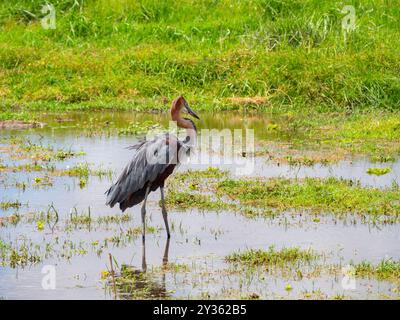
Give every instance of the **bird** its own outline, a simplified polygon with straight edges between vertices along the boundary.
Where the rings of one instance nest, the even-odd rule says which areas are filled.
[[[129,148],[136,151],[130,161],[123,170],[116,181],[105,193],[107,197],[106,204],[112,208],[118,203],[120,210],[124,211],[142,202],[141,212],[142,226],[142,237],[145,238],[145,229],[146,203],[149,193],[160,189],[162,215],[164,221],[168,240],[170,237],[170,232],[165,201],[165,196],[164,191],[165,181],[193,150],[195,146],[197,135],[197,128],[192,119],[182,117],[180,113],[185,113],[199,120],[199,116],[191,109],[188,103],[183,96],[179,96],[172,103],[170,113],[172,121],[176,122],[177,127],[186,129],[186,136],[184,140],[179,140],[175,134],[169,132],[161,134],[150,140],[144,140]]]

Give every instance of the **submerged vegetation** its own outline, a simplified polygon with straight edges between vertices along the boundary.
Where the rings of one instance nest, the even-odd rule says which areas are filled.
[[[126,265],[122,265],[120,270],[114,280],[110,277],[110,286],[115,286],[121,299],[164,299],[168,298],[170,294],[167,290],[164,284],[156,278],[153,274],[144,272],[144,271],[136,269],[133,267]]]
[[[90,207],[88,213],[79,213],[76,211],[70,215],[67,219],[60,219],[58,211],[52,205],[47,212],[35,212],[24,214],[15,214],[6,218],[0,217],[0,229],[9,225],[16,226],[20,224],[27,225],[31,224],[36,232],[44,232],[43,238],[30,239],[29,237],[21,236],[13,240],[0,238],[0,266],[13,268],[34,265],[52,257],[65,260],[69,260],[75,256],[84,256],[90,253],[101,255],[104,250],[110,247],[124,247],[139,237],[142,231],[141,227],[130,228],[126,227],[133,218],[127,214],[113,215],[104,215],[92,217],[90,213]],[[74,233],[78,232],[82,229],[86,231],[103,231],[100,235],[96,235],[97,240],[89,241],[79,239],[74,239]],[[157,227],[151,226],[147,226],[145,231],[149,234],[156,234],[161,230]],[[50,236],[56,229],[59,234],[55,237]],[[103,232],[112,230],[111,235]]]
[[[385,259],[387,260],[382,260],[379,264],[375,265],[371,264],[370,262],[364,261],[361,263],[354,265],[355,271],[356,276],[365,277],[369,277],[376,278],[382,280],[391,280],[400,283],[400,261],[394,261],[390,259]]]
[[[8,243],[4,243],[0,238],[0,266],[5,266],[9,265],[9,266],[14,268],[18,266],[24,266],[28,264],[36,264],[42,260],[37,251],[37,246],[28,245],[24,243],[18,246],[13,246]]]
[[[367,171],[368,174],[374,175],[378,175],[378,176],[387,174],[387,173],[391,172],[391,169],[389,168],[369,168]]]
[[[234,253],[226,257],[226,261],[233,263],[238,263],[250,266],[261,266],[267,268],[274,266],[281,266],[287,264],[304,263],[308,263],[317,259],[318,255],[310,250],[302,250],[298,247],[288,248],[282,248],[281,250],[277,250],[273,247],[271,247],[267,250],[255,250],[251,249],[244,252]]]
[[[9,154],[11,158],[16,160],[25,159],[29,159],[33,161],[49,162],[54,161],[62,161],[70,158],[77,157],[85,155],[83,151],[78,151],[59,149],[54,149],[51,145],[45,146],[40,143],[36,143],[27,138],[14,136],[7,138],[2,138],[0,142],[8,144],[4,146],[0,150]]]
[[[87,178],[91,175],[100,177],[111,177],[113,172],[109,169],[91,169],[88,163],[79,163],[74,166],[66,169],[57,171],[56,174],[60,175],[64,175],[72,177]]]
[[[146,133],[151,130],[161,130],[161,126],[151,121],[146,121],[143,123],[135,122],[131,123],[126,127],[118,130],[118,134],[121,135],[141,135]]]
[[[93,168],[92,165],[86,162],[80,162],[70,165],[59,165],[64,161],[85,156],[85,151],[76,151],[69,149],[57,149],[49,145],[45,145],[40,142],[35,142],[28,138],[20,136],[10,136],[8,137],[2,137],[0,141],[0,150],[5,157],[13,161],[6,164],[0,161],[0,173],[29,173],[33,172],[45,175],[36,176],[30,181],[17,181],[11,186],[24,190],[29,186],[38,187],[53,186],[53,181],[51,177],[59,177],[63,176],[79,178],[78,185],[81,189],[85,188],[88,180],[90,176],[95,176],[99,178],[106,178],[111,179],[113,172],[111,169],[97,168]],[[7,182],[2,184],[7,187]]]

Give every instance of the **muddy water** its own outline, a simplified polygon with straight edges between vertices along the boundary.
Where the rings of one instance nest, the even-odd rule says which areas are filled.
[[[376,263],[385,258],[400,259],[400,228],[399,224],[378,226],[366,225],[354,218],[342,222],[325,215],[317,222],[306,214],[288,213],[273,219],[251,219],[229,212],[211,212],[170,210],[169,217],[173,229],[171,241],[167,244],[161,213],[157,203],[159,196],[158,192],[151,194],[148,209],[148,225],[161,229],[157,233],[147,235],[145,246],[139,234],[118,244],[110,243],[100,251],[92,248],[90,244],[123,233],[129,228],[140,226],[139,207],[128,210],[134,220],[126,223],[74,228],[66,232],[64,226],[72,211],[87,212],[89,207],[93,218],[119,213],[117,208],[111,209],[105,206],[104,192],[112,182],[107,178],[90,177],[86,186],[82,190],[77,183],[78,178],[62,177],[54,178],[52,186],[40,188],[28,187],[25,191],[15,187],[15,182],[30,182],[42,173],[3,173],[0,182],[0,201],[10,201],[19,200],[22,204],[21,208],[0,211],[0,216],[7,216],[17,211],[22,214],[34,211],[46,211],[51,203],[59,211],[60,220],[53,230],[48,225],[40,232],[35,223],[21,223],[15,226],[0,227],[1,238],[19,244],[29,241],[38,244],[51,243],[59,254],[49,255],[39,264],[22,268],[0,267],[0,297],[7,299],[19,298],[48,299],[113,299],[115,294],[101,277],[102,271],[109,269],[109,252],[119,265],[126,264],[142,273],[144,256],[148,273],[161,266],[167,247],[169,263],[188,265],[188,270],[156,272],[149,281],[167,296],[172,298],[219,297],[239,298],[247,294],[256,293],[263,298],[301,298],[305,292],[313,292],[316,298],[327,298],[338,294],[353,298],[380,298],[384,295],[393,296],[393,285],[387,282],[364,279],[358,279],[356,289],[344,290],[342,284],[343,275],[316,271],[318,266],[306,266],[312,275],[300,279],[258,271],[248,274],[241,272],[228,272],[233,267],[224,262],[224,257],[234,251],[256,248],[298,246],[305,249],[312,248],[323,255],[318,263],[344,265],[365,260]],[[132,152],[124,147],[135,143],[139,137],[108,134],[104,126],[123,127],[132,121],[155,121],[167,126],[168,119],[161,115],[141,115],[129,113],[104,113],[91,115],[72,114],[56,120],[52,114],[42,117],[49,125],[42,129],[16,130],[2,130],[2,137],[12,136],[22,136],[34,142],[65,149],[83,150],[86,155],[55,163],[57,167],[63,169],[81,162],[87,162],[97,168],[112,168],[114,179],[130,159]],[[360,157],[343,161],[330,165],[316,165],[308,167],[295,167],[273,161],[261,156],[254,159],[254,168],[247,176],[322,177],[333,176],[357,180],[364,186],[384,188],[399,182],[400,161],[383,165],[392,167],[392,172],[382,177],[371,176],[366,173],[367,168],[380,166]],[[199,127],[218,128],[255,128],[256,142],[261,137],[264,124],[259,117],[244,117],[239,114],[232,114],[230,119],[225,116],[203,115]],[[56,272],[56,290],[46,290],[42,289],[42,268],[46,265],[54,265]],[[200,165],[191,163],[180,166],[179,170],[199,169],[218,164],[219,155],[212,153],[211,158],[217,161]],[[71,249],[64,245],[66,241],[73,241],[76,248],[82,246],[84,252],[66,257]],[[10,160],[7,154],[2,154],[3,163],[14,165],[27,160]],[[118,291],[118,298],[139,298],[135,294]],[[276,141],[290,141],[290,135],[270,138]],[[236,174],[235,164],[219,166]],[[292,286],[292,290],[284,290],[288,283]]]

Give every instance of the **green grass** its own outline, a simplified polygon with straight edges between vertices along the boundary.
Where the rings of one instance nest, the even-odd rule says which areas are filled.
[[[327,163],[340,159],[348,155],[361,154],[370,156],[372,161],[377,162],[383,162],[394,161],[400,154],[400,116],[396,113],[387,113],[377,111],[363,114],[357,113],[346,114],[340,113],[321,113],[312,115],[289,112],[283,114],[279,119],[279,124],[274,131],[273,135],[268,131],[261,128],[257,128],[259,138],[266,140],[280,139],[284,139],[288,140],[297,148],[296,153],[285,157],[281,160],[293,165],[312,165],[316,162]],[[301,150],[305,146],[315,151],[319,152],[312,157],[301,156]]]
[[[304,112],[323,111],[351,112],[361,110],[377,110],[396,111],[400,109],[399,61],[398,54],[400,46],[399,29],[400,1],[353,1],[357,16],[356,29],[345,37],[341,26],[343,2],[334,1],[300,0],[271,0],[223,1],[203,0],[159,1],[149,0],[133,1],[55,0],[57,29],[44,30],[40,23],[41,2],[31,0],[1,1],[0,11],[0,119],[15,118],[26,119],[25,110],[56,110],[98,108],[133,108],[140,110],[166,108],[166,102],[183,92],[198,109],[211,110],[247,108],[272,111],[291,110]],[[231,97],[251,97],[245,101]]]
[[[178,208],[181,210],[185,210],[191,208],[198,208],[202,210],[210,210],[212,211],[226,209],[230,207],[229,204],[219,200],[214,200],[210,197],[206,195],[200,194],[195,194],[187,192],[181,192],[174,190],[170,190],[166,199],[167,206],[172,207]]]
[[[229,255],[224,259],[228,262],[233,263],[238,263],[249,266],[262,266],[266,267],[275,266],[285,266],[286,264],[305,263],[311,262],[317,259],[318,255],[310,250],[303,250],[297,247],[290,247],[277,250],[273,247],[269,247],[269,250],[257,250],[251,249],[243,252],[239,252]]]
[[[384,175],[391,172],[391,168],[369,168],[367,171],[368,174],[372,175],[376,175],[381,176],[379,175]]]
[[[357,153],[365,153],[383,158],[397,156],[400,154],[400,118],[397,114],[391,115],[375,113],[366,115],[349,117],[343,121],[327,130],[320,132],[322,143],[335,147],[345,148]]]
[[[344,216],[348,213],[358,213],[364,216],[380,216],[384,215],[396,218],[400,217],[400,204],[398,200],[400,196],[400,190],[396,188],[383,190],[371,188],[364,188],[350,181],[333,178],[320,179],[316,178],[294,179],[276,178],[265,180],[237,180],[227,179],[220,182],[216,190],[220,196],[227,196],[235,200],[239,200],[242,205],[251,205],[257,207],[271,207],[279,210],[298,209],[307,209],[316,212],[329,212]]]
[[[112,170],[108,169],[92,169],[88,163],[84,162],[83,163],[79,163],[67,169],[57,171],[56,174],[63,176],[77,177],[86,179],[90,176],[96,176],[100,178],[105,177],[111,178],[112,174]]]
[[[263,216],[272,218],[285,211],[296,210],[305,210],[317,214],[332,214],[339,218],[344,218],[351,214],[355,214],[373,223],[394,223],[400,218],[400,190],[398,186],[383,189],[364,187],[351,180],[338,179],[333,177],[325,178],[314,178],[294,179],[284,178],[232,179],[226,172],[218,170],[215,174],[210,174],[210,169],[201,171],[191,171],[179,173],[170,180],[166,200],[167,206],[183,209],[195,208],[212,211],[227,210],[238,212],[248,217],[258,217]]]
[[[369,262],[365,261],[358,264],[354,265],[356,276],[365,277],[372,277],[376,278],[380,280],[391,280],[400,281],[400,261],[395,261],[388,259],[386,260],[382,260],[378,265],[374,265]]]
[[[182,172],[178,172],[174,175],[174,179],[177,180],[185,180],[189,178],[189,179],[198,181],[201,179],[221,178],[227,176],[227,172],[215,167],[210,166],[205,170],[194,170],[190,169],[186,171]]]
[[[4,106],[0,105],[3,107],[0,110],[0,121],[15,120],[25,121],[29,121],[33,120],[30,113],[28,112],[19,112],[3,111]]]

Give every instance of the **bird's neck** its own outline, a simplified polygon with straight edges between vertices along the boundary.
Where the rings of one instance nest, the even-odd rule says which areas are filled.
[[[189,120],[181,117],[181,108],[179,108],[175,105],[175,101],[171,110],[171,119],[176,122],[178,127],[186,130],[186,136],[183,142],[190,147],[194,147],[196,143],[197,139],[197,131],[192,121]]]
[[[190,147],[194,147],[196,145],[197,137],[197,132],[196,128],[193,123],[190,120],[179,117],[176,119],[172,119],[177,122],[177,126],[186,130],[186,134],[185,138],[183,142]]]
[[[197,140],[197,134],[196,130],[192,129],[186,129],[186,136],[183,142],[186,145],[190,148],[195,148]]]

